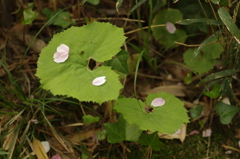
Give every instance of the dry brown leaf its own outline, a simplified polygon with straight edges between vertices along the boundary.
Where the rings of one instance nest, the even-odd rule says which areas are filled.
[[[89,138],[101,131],[101,129],[92,129],[94,130],[85,131],[77,132],[79,133],[70,134],[66,136],[69,140],[75,144],[79,144],[80,142]]]
[[[19,24],[17,24],[12,28],[10,32],[14,35],[12,36],[16,36],[17,39],[23,42],[24,42],[25,45],[28,46],[31,44],[30,48],[35,51],[35,52],[40,53],[43,48],[46,47],[46,43],[41,39],[35,38],[34,42],[32,43],[33,38],[34,40],[34,36],[27,33],[29,28],[25,27],[25,34],[23,34],[23,26],[20,22]]]
[[[48,157],[44,149],[44,148],[41,143],[38,139],[33,139],[32,143],[34,151],[38,159],[48,159]]]
[[[60,155],[62,159],[80,159],[80,155],[75,151],[74,150],[70,144],[69,142],[64,140],[64,143],[66,147],[67,145],[68,149],[67,151],[65,148],[65,147],[64,148],[60,142],[59,144],[59,141],[55,138],[53,137],[49,140],[48,141],[49,143],[51,148],[57,153],[55,154],[59,154]]]
[[[186,87],[185,87],[181,85],[172,85],[168,86],[162,86],[156,87],[145,92],[145,94],[153,93],[164,92],[172,94],[175,96],[180,97],[185,97],[186,95],[185,93]]]
[[[171,134],[158,133],[159,138],[168,139],[178,139],[183,143],[186,137],[186,129],[187,127],[184,123],[181,128],[181,130],[180,134],[175,134],[177,133]],[[152,134],[152,132],[148,132],[148,134]]]
[[[3,148],[6,152],[8,150],[12,142],[15,142],[13,140],[15,135],[16,137],[16,133],[13,129],[15,128],[13,127],[11,127],[8,132],[9,132],[7,136],[4,138]]]

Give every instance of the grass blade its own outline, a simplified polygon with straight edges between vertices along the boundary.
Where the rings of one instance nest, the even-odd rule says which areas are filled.
[[[136,9],[142,4],[148,0],[141,0],[138,2],[137,3],[131,10],[130,13],[131,13]]]
[[[189,25],[193,24],[198,25],[222,25],[224,24],[220,21],[212,19],[198,18],[200,19],[186,19],[176,22],[177,24],[184,25]]]
[[[225,25],[226,27],[233,36],[238,43],[240,44],[240,30],[239,32],[238,28],[233,20],[226,9],[223,7],[219,9],[218,12],[219,15],[222,21]]]
[[[216,73],[214,73],[206,77],[201,81],[199,83],[200,85],[208,82],[214,80],[224,77],[229,76],[231,76],[236,73],[236,70],[232,69],[228,69],[228,70],[221,71]]]

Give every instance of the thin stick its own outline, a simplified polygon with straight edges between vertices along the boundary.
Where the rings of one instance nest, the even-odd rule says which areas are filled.
[[[145,27],[136,29],[125,33],[125,35],[133,33],[141,30],[147,29],[150,27],[147,26]],[[161,27],[166,26],[165,24],[161,24],[159,25],[152,25],[151,28],[157,27]]]

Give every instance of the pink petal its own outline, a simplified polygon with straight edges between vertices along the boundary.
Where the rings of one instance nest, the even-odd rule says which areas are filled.
[[[95,78],[92,82],[93,85],[98,86],[103,85],[106,81],[106,76],[103,76]]]
[[[233,151],[229,150],[224,153],[226,154],[232,154],[232,152]]]
[[[61,159],[61,156],[59,155],[55,155],[50,159]]]
[[[171,34],[175,33],[176,29],[175,25],[173,24],[174,23],[168,22],[165,24],[166,26],[167,31]]]
[[[179,129],[174,133],[177,134],[181,134],[182,131],[183,130]]]
[[[65,62],[68,58],[69,56],[69,48],[68,46],[64,44],[59,44],[61,45],[57,47],[57,52],[54,54],[53,59],[54,57],[54,62],[59,63]]]
[[[190,135],[198,134],[200,133],[196,130],[193,130],[193,131],[188,134]]]
[[[202,136],[204,137],[208,137],[211,136],[212,131],[211,128],[209,128],[207,129],[202,132]]]
[[[156,107],[163,106],[165,104],[165,100],[161,98],[155,98],[151,103],[152,106]]]

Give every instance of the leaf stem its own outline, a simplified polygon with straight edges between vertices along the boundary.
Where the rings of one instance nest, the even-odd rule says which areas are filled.
[[[138,71],[139,65],[144,52],[145,52],[145,48],[144,50],[142,50],[139,57],[137,62],[136,67],[134,78],[134,96],[137,97],[136,87],[136,83]]]

